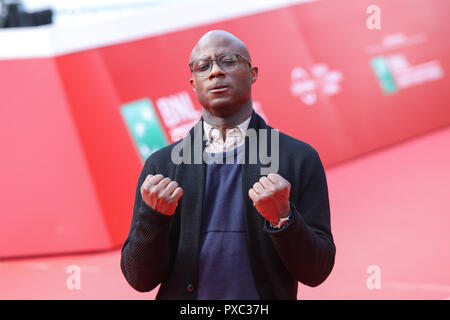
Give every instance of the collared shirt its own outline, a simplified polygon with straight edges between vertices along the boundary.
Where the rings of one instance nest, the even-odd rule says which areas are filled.
[[[234,128],[226,129],[226,137],[225,142],[223,138],[221,129],[215,127],[209,124],[205,121],[203,121],[204,126],[204,130],[207,141],[205,151],[211,153],[222,152],[233,149],[244,143],[248,127],[251,117],[246,119],[246,120],[239,124]]]

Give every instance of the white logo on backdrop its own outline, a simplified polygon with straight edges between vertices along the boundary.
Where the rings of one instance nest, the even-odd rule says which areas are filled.
[[[185,136],[188,132],[199,119],[201,115],[200,111],[195,109],[194,105],[188,93],[184,91],[165,97],[161,97],[156,100],[156,104],[165,126],[168,128],[170,140],[174,142]]]
[[[294,67],[291,73],[291,91],[292,95],[298,97],[305,105],[314,105],[317,101],[318,93],[330,96],[334,95],[340,92],[340,86],[339,84],[343,78],[342,72],[335,70],[329,70],[328,64],[320,63],[312,66],[310,72],[301,67]]]
[[[438,60],[433,60],[423,63],[411,66],[404,54],[396,54],[387,57],[387,61],[390,71],[393,75],[397,86],[401,89],[423,84],[423,83],[442,79],[444,75],[444,71],[441,64]]]

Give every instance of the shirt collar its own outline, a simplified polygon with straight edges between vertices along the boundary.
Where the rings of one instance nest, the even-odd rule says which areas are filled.
[[[232,130],[237,128],[240,132],[241,131],[243,137],[245,137],[251,118],[251,116],[239,124],[234,128],[229,129],[225,130],[228,132]],[[208,141],[210,140],[211,134],[211,129],[214,128],[219,129],[204,121],[203,122],[205,135]]]

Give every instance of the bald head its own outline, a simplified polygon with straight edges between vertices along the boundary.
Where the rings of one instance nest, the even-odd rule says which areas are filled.
[[[193,49],[190,56],[190,62],[197,61],[197,69],[190,64],[192,77],[190,78],[190,82],[199,102],[203,108],[203,116],[209,115],[222,119],[234,119],[230,123],[238,124],[237,120],[242,121],[249,117],[252,113],[251,90],[252,84],[257,80],[258,68],[250,64],[250,56],[247,48],[243,41],[232,34],[222,30],[214,30],[208,32],[202,36]],[[225,61],[219,62],[217,57],[222,57]],[[229,54],[237,54],[232,59]],[[208,121],[212,121],[210,116]]]
[[[250,55],[248,50],[244,42],[232,34],[228,32],[221,30],[212,30],[203,35],[197,43],[193,49],[190,56],[190,61],[197,60],[195,59],[206,58],[202,54],[204,48],[209,47],[215,47],[226,46],[232,48],[236,52],[241,54],[250,61]]]

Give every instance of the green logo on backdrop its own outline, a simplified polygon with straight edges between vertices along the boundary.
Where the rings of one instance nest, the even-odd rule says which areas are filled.
[[[395,93],[397,91],[397,87],[388,66],[388,64],[385,58],[381,56],[372,59],[371,64],[372,68],[376,75],[379,83],[384,93],[389,94]]]
[[[142,99],[122,105],[120,110],[123,118],[131,135],[138,152],[144,162],[152,153],[165,146],[168,145],[168,140],[152,103],[149,99]]]

